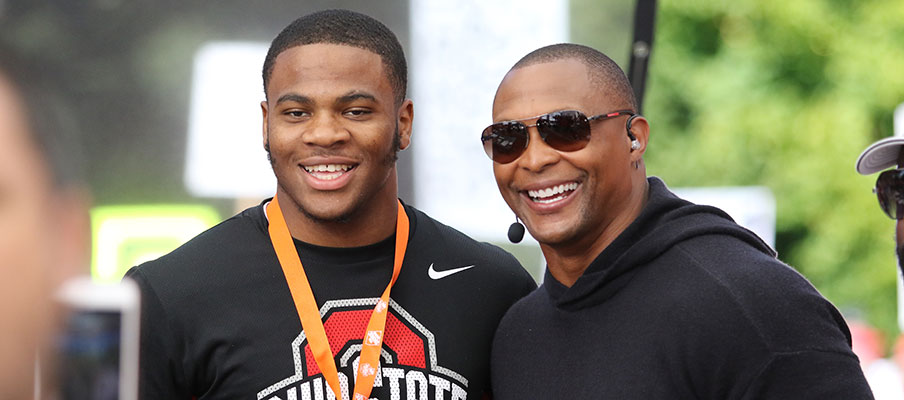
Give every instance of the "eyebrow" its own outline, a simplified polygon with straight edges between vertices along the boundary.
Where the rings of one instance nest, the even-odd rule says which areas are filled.
[[[364,92],[352,91],[336,99],[335,104],[343,104],[352,102],[358,100],[368,100],[377,103],[378,101],[374,95]]]
[[[286,102],[295,102],[303,104],[313,104],[314,102],[313,100],[305,96],[289,93],[291,94],[286,94],[278,98],[276,104],[280,104]]]
[[[379,102],[375,96],[369,93],[363,92],[352,91],[336,99],[334,103],[338,105],[345,104],[358,100],[368,100],[377,103]],[[276,104],[280,104],[286,102],[294,102],[307,105],[311,105],[315,103],[315,101],[309,97],[293,93],[289,93],[278,98]]]

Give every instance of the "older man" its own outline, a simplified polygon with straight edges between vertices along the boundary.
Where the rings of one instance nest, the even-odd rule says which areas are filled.
[[[637,115],[632,89],[620,68],[602,53],[583,45],[561,44],[540,48],[518,61],[500,83],[493,105],[493,124],[483,131],[482,138],[503,198],[539,242],[548,266],[543,286],[511,307],[496,332],[492,360],[492,385],[496,398],[724,399],[811,398],[863,399],[873,397],[850,345],[850,333],[838,311],[799,274],[776,258],[775,252],[753,233],[735,224],[724,212],[712,207],[696,205],[676,197],[659,178],[647,177],[643,159],[651,135],[647,119]]]

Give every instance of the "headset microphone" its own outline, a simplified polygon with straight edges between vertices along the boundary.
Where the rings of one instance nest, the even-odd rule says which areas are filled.
[[[523,239],[525,231],[525,227],[521,224],[516,215],[516,221],[509,227],[508,234],[508,239],[513,243],[519,243]]]

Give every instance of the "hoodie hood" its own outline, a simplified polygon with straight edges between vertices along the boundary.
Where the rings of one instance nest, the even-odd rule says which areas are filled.
[[[646,205],[639,215],[588,267],[580,278],[569,288],[556,281],[547,270],[543,285],[550,296],[553,304],[562,309],[575,310],[602,303],[627,284],[632,276],[641,268],[681,242],[703,235],[727,235],[740,239],[756,249],[772,257],[777,255],[763,240],[750,231],[738,225],[723,211],[714,207],[694,204],[678,197],[668,189],[663,181],[655,177],[648,177],[649,197]]]

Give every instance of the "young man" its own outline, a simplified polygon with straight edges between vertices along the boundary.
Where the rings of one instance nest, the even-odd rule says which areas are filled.
[[[396,152],[409,146],[414,106],[406,97],[407,67],[400,43],[385,26],[371,18],[351,11],[334,10],[315,13],[296,20],[275,38],[264,63],[263,142],[278,182],[276,196],[227,220],[160,259],[134,268],[129,274],[143,289],[141,388],[144,399],[368,399],[479,399],[489,388],[489,347],[498,321],[509,306],[536,286],[512,256],[493,246],[478,243],[397,200]]]
[[[52,299],[59,284],[68,277],[87,272],[89,247],[88,196],[79,174],[79,166],[72,125],[64,122],[57,107],[33,78],[33,74],[10,50],[0,47],[0,277],[0,397],[7,399],[35,399],[35,357],[40,354],[42,370],[52,372],[51,347],[56,320]],[[40,398],[53,398],[49,376],[44,376],[40,381],[44,387]]]
[[[884,170],[877,179],[875,190],[881,208],[888,216],[896,221],[896,249],[899,269],[904,274],[904,227],[902,220],[904,216],[904,152],[901,151],[904,146],[904,137],[890,137],[878,141],[872,144],[863,151],[857,160],[856,169],[861,175],[868,175]],[[895,166],[899,168],[885,170]]]
[[[660,179],[646,176],[643,158],[650,137],[648,121],[635,114],[636,104],[628,80],[613,61],[594,49],[568,43],[538,49],[521,59],[502,80],[493,104],[493,121],[482,136],[502,197],[540,243],[548,268],[542,287],[510,308],[495,335],[492,359],[493,392],[497,399],[550,398],[673,399],[872,398],[850,344],[850,334],[839,312],[800,275],[776,259],[774,251],[755,235],[734,223],[724,212],[712,207],[695,205],[674,196]]]

